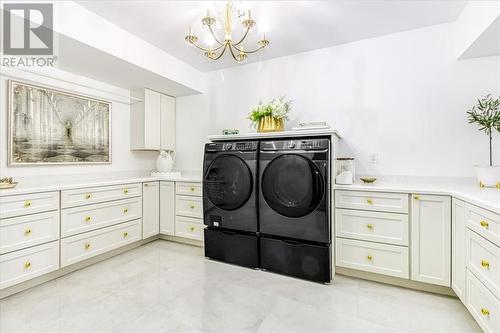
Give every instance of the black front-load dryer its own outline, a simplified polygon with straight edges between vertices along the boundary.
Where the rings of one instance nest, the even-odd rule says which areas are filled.
[[[258,141],[244,141],[242,142],[221,142],[209,143],[205,145],[203,184],[203,194],[204,224],[210,227],[229,229],[250,232],[258,232],[257,197],[257,173]]]
[[[330,182],[329,178],[330,158],[330,139],[302,139],[271,141],[261,141],[260,146],[259,165],[260,173],[259,210],[260,232],[263,234],[323,243],[330,243]]]

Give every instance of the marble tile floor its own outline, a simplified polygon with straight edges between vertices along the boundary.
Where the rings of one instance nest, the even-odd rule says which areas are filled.
[[[205,259],[201,248],[159,240],[136,249],[7,298],[0,300],[0,333],[21,332],[480,332],[479,328],[464,307],[457,299],[340,276],[329,286],[264,272],[239,267]]]

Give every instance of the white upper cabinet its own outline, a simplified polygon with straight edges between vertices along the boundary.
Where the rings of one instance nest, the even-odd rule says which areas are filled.
[[[466,212],[465,203],[457,199],[453,199],[452,202],[452,282],[451,284],[452,288],[461,301],[465,304],[466,280],[466,229],[465,220]]]
[[[131,94],[134,98],[140,99],[141,101],[133,103],[131,107],[131,129],[130,133],[131,137],[130,145],[132,150],[158,150],[162,149],[169,150],[175,150],[175,98],[147,89],[133,90]]]
[[[411,276],[412,280],[450,287],[451,271],[451,198],[447,196],[425,195],[413,194],[411,201]]]

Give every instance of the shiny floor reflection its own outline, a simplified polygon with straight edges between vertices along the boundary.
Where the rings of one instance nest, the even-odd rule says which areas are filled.
[[[0,332],[257,332],[481,332],[473,319],[457,299],[339,276],[332,285],[323,285],[260,271],[242,268],[205,259],[201,248],[164,241],[156,241],[139,248],[0,301]]]

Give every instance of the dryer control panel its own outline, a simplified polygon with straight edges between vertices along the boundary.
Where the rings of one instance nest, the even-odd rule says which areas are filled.
[[[233,151],[253,151],[257,150],[258,146],[258,141],[242,141],[240,142],[225,142],[207,143],[205,146],[205,152],[212,152]]]
[[[326,139],[305,139],[303,140],[286,140],[266,141],[262,141],[260,149],[267,151],[292,150],[322,150],[330,148],[330,140]]]

